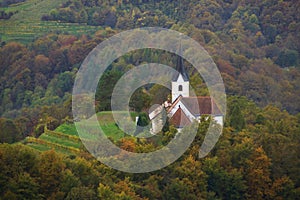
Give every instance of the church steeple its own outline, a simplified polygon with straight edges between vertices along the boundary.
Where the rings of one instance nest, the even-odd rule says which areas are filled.
[[[172,80],[172,102],[174,102],[179,96],[188,97],[189,97],[189,77],[184,66],[184,62],[182,57],[179,55],[182,55],[182,51],[181,42],[180,44],[179,51],[180,51],[177,57],[176,68],[176,73],[173,75]]]
[[[179,76],[180,75],[181,75],[184,81],[189,81],[189,77],[184,66],[184,62],[182,57],[179,55],[177,55],[176,70],[179,73],[175,73],[172,79],[172,81],[177,81]],[[181,52],[178,54],[182,54],[182,50],[181,43],[180,44],[179,51]]]

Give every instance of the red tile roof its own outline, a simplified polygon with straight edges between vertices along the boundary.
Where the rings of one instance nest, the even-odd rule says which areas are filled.
[[[176,112],[174,114],[170,119],[170,124],[174,125],[176,127],[183,127],[190,124],[191,122],[184,112],[183,112],[181,108],[178,108]]]
[[[212,98],[208,96],[196,97],[185,97],[179,96],[174,102],[173,104],[168,111],[169,112],[174,108],[179,101],[181,101],[191,113],[192,114],[195,116],[206,114],[211,115],[222,115],[222,113],[215,102]]]
[[[220,115],[222,114],[215,102],[211,97],[183,97],[181,100],[182,102],[193,115],[201,115],[205,114]]]

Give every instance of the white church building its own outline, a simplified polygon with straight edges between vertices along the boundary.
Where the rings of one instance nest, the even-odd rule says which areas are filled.
[[[172,80],[171,89],[172,98],[171,102],[166,102],[159,106],[149,113],[149,117],[151,121],[152,126],[151,130],[152,134],[156,134],[161,131],[164,124],[162,113],[165,111],[169,119],[169,123],[175,126],[179,131],[185,126],[191,124],[194,120],[198,120],[200,122],[201,115],[210,115],[218,124],[223,125],[223,121],[224,117],[214,100],[211,97],[207,96],[190,97],[189,93],[190,89],[189,77],[184,66],[183,59],[178,55],[176,66],[177,73],[173,76]]]

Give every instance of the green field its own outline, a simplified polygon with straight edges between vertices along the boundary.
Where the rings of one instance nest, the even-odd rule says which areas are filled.
[[[65,154],[75,154],[81,151],[83,147],[81,140],[78,135],[75,125],[72,123],[64,123],[58,127],[53,131],[47,130],[38,138],[28,138],[24,141],[27,145],[40,151],[45,151],[53,148],[56,150]],[[118,128],[115,122],[113,116],[111,112],[101,112],[97,114],[99,123],[89,123],[85,120],[83,120],[79,123],[83,123],[87,128],[91,127],[92,129],[100,124],[101,128],[107,137],[110,137],[112,140],[117,141],[122,138],[127,136]],[[81,133],[80,136],[85,139],[92,140],[98,139],[98,136],[87,132],[88,133]],[[137,114],[137,113],[133,112],[130,114],[133,120]]]
[[[34,143],[28,143],[27,145],[39,151],[44,151],[51,150],[51,147],[45,145]]]
[[[7,12],[12,12],[19,11],[10,18],[11,19],[5,20],[0,20],[0,31],[1,41],[18,41],[24,43],[30,42],[38,37],[42,36],[51,32],[68,33],[79,36],[83,34],[89,35],[94,33],[102,27],[91,26],[84,24],[68,23],[64,23],[53,21],[41,21],[41,17],[46,14],[48,14],[50,10],[58,7],[62,3],[68,0],[28,0],[22,3],[15,4],[5,7],[0,8],[0,10],[3,10]]]
[[[44,139],[42,140],[48,141],[53,143],[57,143],[64,146],[77,148],[79,149],[81,145],[80,141],[79,143],[78,141],[77,143],[64,138],[60,138],[55,136],[49,135],[46,133],[42,134],[39,138],[40,139]]]
[[[100,126],[103,131],[106,135],[107,136],[112,138],[115,140],[117,140],[123,137],[124,137],[124,133],[118,127],[115,122],[112,114],[111,111],[103,111],[105,112],[101,112],[97,113],[97,117],[99,122],[99,124],[93,124],[89,123],[88,126],[93,127]],[[57,132],[61,132],[65,134],[71,135],[78,136],[78,134],[75,125],[72,123],[66,123],[59,126],[59,127],[54,130]],[[131,115],[133,121],[137,115],[137,113],[133,112],[130,113]],[[93,139],[91,135],[85,135],[87,136],[83,138],[87,138]],[[84,121],[82,121],[83,124],[88,124]],[[81,135],[85,136],[83,132]],[[117,112],[120,113],[126,113],[124,112]]]
[[[55,131],[70,135],[77,136],[78,136],[78,134],[76,128],[74,124],[66,123],[65,123],[61,125],[55,129]]]

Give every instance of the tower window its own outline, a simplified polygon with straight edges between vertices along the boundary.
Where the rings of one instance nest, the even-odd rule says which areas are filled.
[[[182,91],[183,87],[182,89],[182,85],[179,85],[178,87],[178,91]]]

